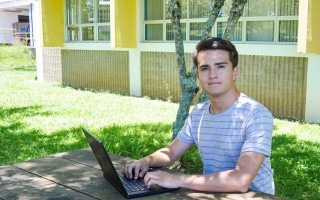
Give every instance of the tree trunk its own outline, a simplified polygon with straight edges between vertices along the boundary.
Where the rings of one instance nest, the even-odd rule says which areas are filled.
[[[232,3],[232,7],[230,11],[229,17],[227,23],[227,25],[224,32],[223,39],[229,40],[229,41],[231,40],[235,29],[238,21],[241,16],[242,16],[244,8],[247,2],[247,0],[234,0]]]
[[[180,84],[182,95],[180,102],[179,107],[173,129],[172,140],[175,138],[182,127],[186,118],[187,118],[189,114],[190,106],[194,97],[199,89],[196,83],[196,77],[194,67],[188,74],[186,69],[184,53],[183,38],[181,30],[180,20],[181,16],[180,7],[178,4],[177,0],[171,0],[170,2],[169,11],[171,15],[171,19],[174,33],[176,53],[176,57],[178,64],[178,68]]]

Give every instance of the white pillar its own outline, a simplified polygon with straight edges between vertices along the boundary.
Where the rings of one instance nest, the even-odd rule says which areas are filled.
[[[141,67],[140,58],[140,51],[137,50],[139,49],[130,49],[129,52],[129,71],[130,95],[133,96],[140,96],[142,95],[141,88],[141,72],[140,65]]]
[[[306,103],[305,115],[305,119],[307,122],[311,122],[320,123],[320,85],[319,81],[320,73],[320,55],[312,54],[308,57],[308,63],[307,82]]]
[[[33,25],[34,37],[35,41],[36,57],[37,79],[37,80],[42,81],[44,81],[44,75],[43,56],[43,36],[42,19],[42,15],[41,0],[37,0],[39,1],[34,1],[34,6]]]

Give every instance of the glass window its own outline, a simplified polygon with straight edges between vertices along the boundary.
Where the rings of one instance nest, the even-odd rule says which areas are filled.
[[[81,16],[81,22],[82,24],[89,23],[93,23],[95,22],[94,17],[94,5],[93,0],[87,0],[85,1],[81,1],[81,11],[82,9]]]
[[[78,0],[71,0],[67,1],[67,7],[66,5],[67,11],[66,9],[67,15],[67,24],[75,24],[79,23],[79,15],[80,11],[79,2]]]
[[[247,23],[246,30],[247,32],[246,37],[246,41],[254,41],[273,42],[274,40],[274,22],[272,21],[250,21],[248,22]]]
[[[188,39],[193,40],[194,40],[198,41],[202,39],[202,37],[204,29],[205,23],[203,22],[201,23],[190,23],[190,38]]]
[[[79,28],[77,27],[68,27],[67,29],[67,33],[68,41],[79,41]]]
[[[98,29],[98,40],[101,41],[110,41],[110,26],[99,26]]]
[[[98,23],[109,22],[110,22],[110,4],[109,6],[108,2],[102,1],[101,0],[99,1],[98,10]]]
[[[205,0],[201,1],[197,0],[189,0],[189,17],[190,19],[199,18],[207,18],[209,15],[209,10],[211,7],[209,6],[213,6],[213,1],[211,0]]]
[[[145,20],[163,20],[164,18],[163,13],[164,15],[164,1],[158,0],[146,0],[144,1],[145,5]]]
[[[231,41],[242,41],[242,22],[238,22],[234,31],[233,35],[231,39]],[[217,25],[217,37],[222,38],[223,36],[224,31],[227,24],[227,22],[218,22]]]
[[[89,26],[87,27],[83,27],[82,30],[82,40],[85,41],[90,41],[94,40],[94,28],[93,26]]]
[[[146,24],[145,27],[145,40],[163,40],[163,25],[161,24]]]
[[[232,38],[233,41],[237,41],[272,42],[296,42],[298,26],[297,27],[298,20],[299,0],[248,0],[243,14],[240,18]],[[147,24],[145,28],[145,40],[153,38],[152,40],[164,40],[173,41],[173,34],[171,25],[170,15],[168,12],[169,1],[151,0],[144,0],[145,4],[145,24]],[[182,15],[180,23],[181,22],[185,28],[183,37],[187,36],[186,41],[197,41],[202,38],[204,27],[203,25],[207,19],[213,7],[215,0],[205,0],[201,1],[197,0],[179,0],[178,3],[180,3]],[[218,20],[216,23],[217,30],[213,35],[218,37],[222,37],[230,11],[232,7],[233,0],[225,0],[224,5],[221,9],[218,15]],[[159,29],[157,33],[156,33],[155,29]],[[166,34],[163,39],[162,34]],[[155,26],[151,27],[153,23]],[[154,34],[149,36],[148,34]]]
[[[167,23],[169,24],[166,24],[166,40],[171,41],[175,40],[174,39],[173,27],[171,23]],[[185,23],[181,23],[181,29],[182,35],[184,40],[186,40],[186,25]]]
[[[248,0],[247,5],[247,12],[243,14],[245,14],[249,17],[266,16],[274,16],[276,15],[276,11],[275,0],[262,0],[264,1],[258,0]]]
[[[279,3],[279,16],[298,16],[299,6],[299,0],[280,0]]]
[[[66,32],[66,41],[110,41],[110,0],[66,0],[66,25],[67,23]]]
[[[291,21],[287,20],[285,21],[280,21],[279,24],[279,42],[297,42],[298,26],[298,21],[294,20]]]

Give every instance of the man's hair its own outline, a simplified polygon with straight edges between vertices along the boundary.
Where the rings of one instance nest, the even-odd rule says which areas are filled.
[[[225,50],[229,52],[229,58],[233,66],[233,68],[237,66],[238,66],[238,53],[235,47],[230,41],[219,38],[214,37],[210,37],[199,42],[196,47],[196,51],[195,51],[192,56],[193,62],[198,68],[198,60],[197,60],[199,52],[207,50],[217,50],[215,49]]]

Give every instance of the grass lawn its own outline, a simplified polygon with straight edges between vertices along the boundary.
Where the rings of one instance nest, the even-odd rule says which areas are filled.
[[[102,92],[78,90],[53,83],[45,83],[35,80],[36,73],[32,63],[17,61],[21,58],[7,56],[7,61],[3,62],[4,52],[3,47],[0,48],[0,165],[11,164],[41,157],[51,154],[89,147],[80,128],[85,127],[104,142],[105,146],[114,153],[135,158],[139,158],[152,152],[170,142],[172,126],[178,108],[178,104],[149,99],[145,97],[130,97]],[[276,191],[277,196],[293,199],[320,199],[320,124],[311,124],[303,122],[292,122],[285,120],[275,119],[274,133],[272,148],[272,165],[274,172]],[[188,154],[181,159],[182,169],[187,173],[201,173],[202,168],[201,161],[196,149],[192,149]]]

